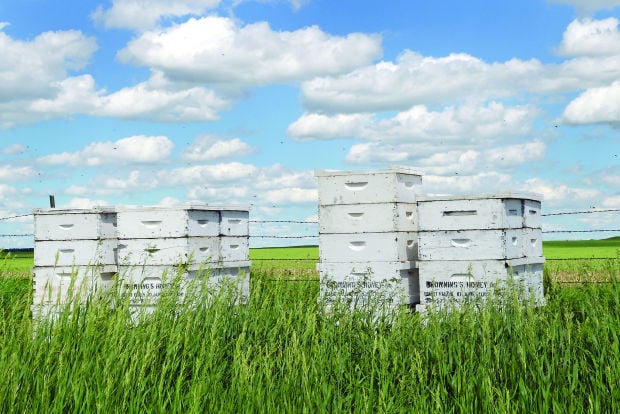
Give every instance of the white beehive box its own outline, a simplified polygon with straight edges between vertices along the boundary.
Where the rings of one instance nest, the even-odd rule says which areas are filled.
[[[91,209],[33,209],[34,221],[34,235],[35,241],[65,240],[91,240],[116,238],[116,213],[113,208],[105,207],[99,207]]]
[[[416,202],[416,194],[421,188],[422,178],[421,174],[406,167],[395,167],[386,170],[364,171],[338,171],[318,170],[314,172],[318,180],[319,205],[349,204],[364,203],[402,202]]]
[[[534,294],[536,301],[544,300],[542,289],[542,269],[544,258],[539,257],[530,259],[510,260],[447,261],[424,261],[418,262],[421,304],[426,305],[433,304],[437,305],[451,301],[459,302],[478,297],[483,298],[492,294],[496,288],[506,288],[506,282],[510,279],[527,290],[526,295]]]
[[[245,236],[249,235],[249,207],[238,206],[240,207],[229,206],[224,208],[223,206],[220,212],[220,235],[227,236]]]
[[[37,267],[33,268],[33,307],[50,304],[57,304],[61,305],[71,299],[77,302],[82,302],[95,292],[104,290],[112,285],[116,271],[116,266],[100,266],[98,267],[76,266],[74,267]]]
[[[249,240],[248,236],[221,236],[220,238],[221,244],[219,257],[225,266],[227,262],[243,261],[249,259]]]
[[[465,260],[510,259],[525,257],[524,240],[524,229],[490,230],[435,231],[418,233],[418,256],[420,260]]]
[[[319,234],[320,262],[400,262],[416,260],[418,255],[418,238],[416,232],[394,232],[392,233],[362,233],[340,234]]]
[[[415,232],[418,228],[417,207],[415,203],[383,203],[361,204],[328,205],[319,207],[319,233],[349,233],[382,232]]]
[[[112,265],[116,264],[116,257],[117,239],[102,239],[100,240],[63,240],[35,241],[34,250],[34,265],[39,267],[68,266],[81,265],[79,266],[94,265]]]
[[[339,299],[359,301],[363,305],[370,300],[395,305],[419,303],[419,289],[418,272],[411,262],[380,262],[376,263],[321,263],[317,264],[321,279],[321,296],[329,303]]]
[[[205,271],[204,269],[187,271],[183,268],[170,266],[123,266],[119,268],[119,284],[120,292],[129,296],[130,304],[135,307],[144,309],[150,312],[154,309],[163,291],[178,281],[179,295],[179,303],[185,299],[189,289],[194,289],[193,294],[200,295],[203,291],[208,294],[213,294],[223,287],[229,287],[238,291],[237,303],[243,303],[249,298],[250,286],[250,262],[239,262],[237,267],[215,268]]]
[[[175,207],[146,206],[117,208],[117,233],[119,239],[173,238],[219,236],[220,232],[220,212],[213,206],[205,204],[191,204]]]
[[[524,252],[525,257],[539,257],[543,256],[542,241],[542,229],[530,228],[524,228],[523,240]]]
[[[493,229],[519,228],[528,227],[541,228],[541,196],[533,194],[501,193],[500,194],[463,196],[450,196],[436,197],[422,196],[418,197],[418,213],[420,224],[419,231],[454,230],[474,229],[478,230]]]
[[[171,266],[191,263],[212,262],[218,261],[220,257],[220,238],[216,236],[211,237],[186,237],[142,239],[127,239],[119,240],[117,259],[119,265]]]
[[[524,227],[529,228],[533,228],[537,229],[542,228],[542,216],[541,201],[542,197],[537,199],[524,199]]]

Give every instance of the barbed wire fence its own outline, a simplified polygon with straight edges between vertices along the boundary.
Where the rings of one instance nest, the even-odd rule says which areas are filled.
[[[317,230],[311,234],[282,235],[282,234],[257,234],[250,231],[249,240],[264,240],[291,241],[298,240],[304,246],[318,246],[319,235]],[[306,220],[248,220],[251,228],[267,224],[306,225],[318,225],[318,221]],[[596,209],[573,211],[567,211],[546,213],[541,215],[543,217],[549,217],[571,215],[579,215],[603,213],[619,213],[620,209],[610,208],[604,209]],[[543,234],[616,233],[620,234],[620,228],[613,229],[559,230],[542,230]],[[252,260],[258,262],[285,261],[296,262],[319,262],[318,254],[317,257],[269,257],[253,258]],[[558,261],[589,260],[596,261],[617,259],[619,257],[572,258],[550,258],[546,261]],[[11,238],[34,237],[33,233],[10,233],[4,234],[0,233],[0,238]],[[31,213],[29,214],[20,214],[4,217],[0,217],[0,222],[33,216]],[[285,246],[266,246],[257,248],[300,247],[299,245],[289,245]]]

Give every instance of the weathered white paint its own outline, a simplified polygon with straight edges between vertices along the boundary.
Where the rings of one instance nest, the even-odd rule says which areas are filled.
[[[383,233],[319,234],[319,240],[320,262],[392,262],[416,260],[418,251],[417,240],[417,232],[385,232]]]
[[[117,239],[103,239],[101,240],[53,240],[35,241],[34,248],[34,265],[38,267],[59,266],[63,266],[112,265],[116,264],[116,254]]]
[[[219,257],[225,267],[228,262],[248,260],[249,256],[249,240],[248,236],[221,236],[220,238],[221,244]]]
[[[65,240],[92,240],[112,238],[116,238],[116,213],[113,208],[101,207],[90,209],[33,209],[34,223],[34,241]]]
[[[524,229],[489,230],[436,231],[418,232],[418,254],[420,260],[475,260],[498,259],[511,259],[525,257],[525,250],[523,245],[524,237]]]
[[[169,266],[190,263],[213,262],[220,260],[220,238],[216,236],[211,237],[188,237],[184,238],[178,237],[173,238],[131,239],[119,240],[118,247],[118,265],[124,265]]]
[[[244,210],[227,210],[225,209],[220,211],[220,235],[227,236],[245,236],[249,235],[249,213],[248,209]]]
[[[423,231],[476,229],[477,230],[515,228],[531,227],[540,229],[541,223],[540,211],[541,205],[539,195],[520,193],[500,193],[496,194],[464,196],[450,196],[436,197],[422,196],[418,197],[419,230]]]
[[[542,242],[542,229],[538,228],[525,228],[523,235],[523,241],[524,253],[525,257],[539,257],[543,255]]]
[[[169,238],[176,237],[218,236],[220,232],[220,212],[206,205],[193,205],[189,207],[141,207],[119,208],[117,212],[117,233],[119,239]]]
[[[319,205],[370,203],[397,202],[415,202],[422,182],[422,175],[409,168],[395,166],[386,170],[366,171],[338,171],[318,170],[314,172],[318,180]]]
[[[321,295],[328,303],[334,301],[339,297],[356,301],[365,304],[369,300],[392,305],[413,304],[419,302],[418,274],[412,262],[366,262],[364,263],[320,263],[316,266],[320,273],[321,283]]]
[[[417,204],[413,203],[373,203],[369,204],[348,204],[320,206],[319,211],[319,233],[348,233],[393,232],[415,232],[418,228]]]
[[[523,288],[526,296],[532,295],[535,301],[541,304],[544,300],[542,267],[544,262],[544,257],[506,261],[502,260],[454,261],[421,261],[417,263],[419,270],[421,304],[427,305],[431,304],[441,306],[450,301],[459,302],[478,297],[483,298],[491,294],[497,289],[505,288],[509,280]]]
[[[50,304],[61,304],[66,302],[70,298],[79,299],[83,300],[96,291],[100,291],[109,287],[113,284],[115,274],[117,270],[116,266],[85,266],[59,267],[47,266],[33,268],[33,307]]]

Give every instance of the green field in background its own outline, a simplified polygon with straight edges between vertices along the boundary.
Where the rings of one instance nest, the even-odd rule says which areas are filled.
[[[596,240],[555,241],[547,241],[543,242],[543,255],[548,259],[583,258],[620,258],[620,237],[608,238],[610,239]]]
[[[287,269],[314,270],[319,258],[319,251],[318,246],[298,246],[294,247],[284,247],[254,248],[250,249],[250,258],[253,268],[270,269]],[[543,254],[548,260],[573,258],[578,259],[601,258],[620,258],[620,236],[608,239],[600,240],[556,241],[543,241]],[[0,270],[7,272],[29,272],[33,265],[33,252],[18,252],[16,253],[0,253]]]

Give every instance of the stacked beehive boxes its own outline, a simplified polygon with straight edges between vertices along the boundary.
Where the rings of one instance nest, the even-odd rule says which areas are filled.
[[[243,302],[249,295],[249,208],[245,206],[216,206],[205,204],[189,204],[177,207],[148,207],[98,208],[83,210],[67,210],[57,209],[35,210],[35,269],[34,273],[35,293],[34,305],[66,301],[69,287],[79,288],[89,294],[98,286],[112,284],[114,276],[118,278],[118,288],[124,293],[130,295],[132,306],[152,310],[163,289],[177,277],[181,279],[183,289],[192,284],[200,287],[203,279],[209,288],[215,290],[224,284],[234,285],[238,292],[238,301]]]
[[[544,301],[542,277],[544,258],[542,254],[541,201],[538,195],[505,193],[491,195],[432,197],[418,196],[419,231],[418,236],[419,269],[421,302],[416,308],[421,311],[429,305],[442,308],[447,302],[461,303],[468,298],[484,297],[505,286],[509,279],[525,288],[525,294],[532,295],[538,303]]]
[[[121,286],[131,297],[132,306],[152,308],[162,289],[169,285],[178,276],[184,284],[183,288],[198,276],[208,277],[207,282],[213,288],[223,283],[234,282],[240,291],[239,301],[245,301],[249,295],[249,208],[242,206],[213,206],[202,204],[191,204],[179,208],[163,207],[139,207],[123,208],[118,210],[118,258]],[[195,282],[197,288],[201,282]]]
[[[418,303],[418,290],[415,264],[417,253],[417,211],[415,202],[422,180],[421,175],[405,167],[393,167],[387,170],[375,171],[317,171],[319,202],[319,238],[320,262],[317,266],[321,279],[321,296],[329,303],[339,298],[352,301],[353,306],[362,305],[375,301],[391,307]]]
[[[40,312],[54,312],[53,308],[79,295],[87,295],[112,283],[113,277],[116,273],[116,214],[112,208],[96,208],[91,210],[75,209],[34,209],[34,238],[33,299],[32,311],[36,316]]]

